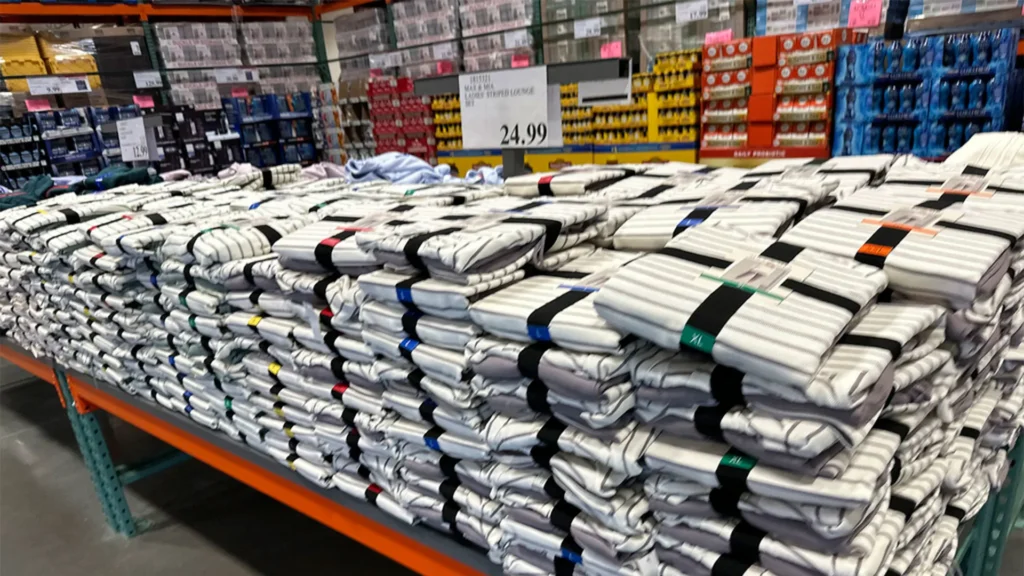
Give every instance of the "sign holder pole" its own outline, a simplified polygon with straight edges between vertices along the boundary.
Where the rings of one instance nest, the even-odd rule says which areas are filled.
[[[582,82],[627,78],[631,76],[631,60],[627,58],[611,58],[570,63],[547,64],[547,85],[572,84]],[[430,96],[460,93],[459,74],[418,79],[414,83],[414,93],[419,96]],[[505,178],[525,174],[525,148],[502,148],[503,172]]]

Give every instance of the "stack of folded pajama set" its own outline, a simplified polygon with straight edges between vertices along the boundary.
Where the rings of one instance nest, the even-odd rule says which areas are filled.
[[[837,185],[832,194],[833,198],[840,199],[861,188],[878,184],[884,179],[890,167],[898,160],[896,156],[885,154],[863,156],[841,157],[829,159],[777,159],[766,162],[751,170],[744,178],[753,180],[785,174],[804,177],[824,177],[834,181]]]
[[[939,491],[944,503],[968,499],[979,484],[995,490],[1004,474],[1011,434],[987,434],[998,428],[1001,418],[1014,418],[1019,378],[1013,376],[1012,361],[1007,363],[1004,381],[992,376],[1000,372],[1011,340],[1019,341],[1020,326],[1019,291],[1015,284],[1019,240],[1024,234],[1024,223],[1012,213],[1013,194],[945,188],[947,181],[916,183],[905,173],[888,176],[885,186],[860,190],[837,202],[834,207],[814,213],[781,238],[785,242],[844,256],[885,271],[893,302],[928,302],[946,308],[946,347],[952,359],[942,370],[947,373],[931,386],[898,387],[883,416],[908,418],[934,406],[931,413],[906,438],[895,461],[902,465],[901,476],[907,476],[906,463],[912,459],[918,467],[931,458],[946,465]],[[938,519],[928,524],[929,529],[914,535],[914,543],[902,542],[893,570],[900,574],[918,564],[924,551],[936,549],[938,540],[955,549],[955,531],[938,530],[937,525],[950,520]]]

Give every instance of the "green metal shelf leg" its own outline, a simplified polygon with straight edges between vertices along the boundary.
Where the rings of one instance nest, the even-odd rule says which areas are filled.
[[[1012,466],[1002,490],[996,495],[995,499],[992,524],[987,534],[986,553],[981,574],[988,575],[995,575],[999,573],[1008,538],[1016,520],[1017,512],[1015,505],[1018,501],[1019,495],[1024,488],[1024,441],[1018,440],[1016,445],[1009,455]]]
[[[94,414],[78,414],[64,371],[59,369],[54,369],[55,374],[65,401],[67,413],[86,466],[90,473],[95,489],[108,524],[117,532],[127,537],[131,537],[137,534],[138,530],[127,503],[121,480],[113,463],[103,433]]]

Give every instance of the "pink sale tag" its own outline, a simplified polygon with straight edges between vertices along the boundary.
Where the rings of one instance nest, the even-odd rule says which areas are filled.
[[[239,98],[245,98],[249,96],[248,90],[243,87],[233,87],[231,91],[232,97]]]
[[[448,60],[437,61],[437,72],[440,74],[449,74],[453,72],[454,68],[452,62]]]
[[[48,99],[44,98],[30,98],[25,100],[27,111],[32,112],[47,111],[51,110],[51,105]]]
[[[134,95],[133,98],[134,103],[141,108],[151,108],[155,107],[153,95]]]
[[[513,55],[511,64],[512,68],[529,67],[531,63],[530,56],[525,54],[517,54]]]
[[[706,33],[705,38],[705,45],[730,42],[733,38],[733,33],[732,28],[720,31]]]
[[[851,28],[871,28],[876,27],[880,24],[882,7],[882,0],[853,0],[850,6],[847,26]]]
[[[615,41],[613,42],[606,43],[601,46],[600,53],[602,59],[609,58],[622,58],[622,41]]]

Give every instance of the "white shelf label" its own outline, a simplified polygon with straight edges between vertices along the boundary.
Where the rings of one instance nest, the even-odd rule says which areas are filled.
[[[130,41],[130,47],[133,55],[137,56],[141,56],[142,54],[140,43],[136,41]]]
[[[455,56],[455,51],[451,42],[444,43],[433,46],[433,55],[435,60],[452,60]]]
[[[47,76],[43,77],[27,77],[30,95],[48,95],[89,92],[93,91],[86,76],[75,76],[71,77],[63,76]]]
[[[230,68],[219,68],[214,70],[215,79],[218,84],[228,84],[252,82],[258,82],[260,79],[258,71],[254,69]]]
[[[117,121],[117,132],[123,161],[149,161],[150,155],[145,127],[143,118],[140,117]]]
[[[675,4],[675,14],[676,22],[680,24],[704,20],[708,18],[709,12],[707,0],[691,0],[683,2],[679,2]]]
[[[137,88],[141,89],[156,88],[162,87],[162,79],[160,73],[156,71],[147,71],[143,72],[134,72],[134,77]]]
[[[504,33],[504,45],[506,49],[513,49],[530,46],[530,39],[527,29],[509,31]]]
[[[546,65],[473,74],[464,74],[459,76],[462,129],[465,149],[508,148],[533,148],[561,146],[560,118],[554,119],[559,128],[556,143],[549,125],[549,96]]]
[[[588,38],[600,36],[602,25],[601,17],[596,17],[582,20],[576,20],[574,23],[574,38],[579,39]]]

